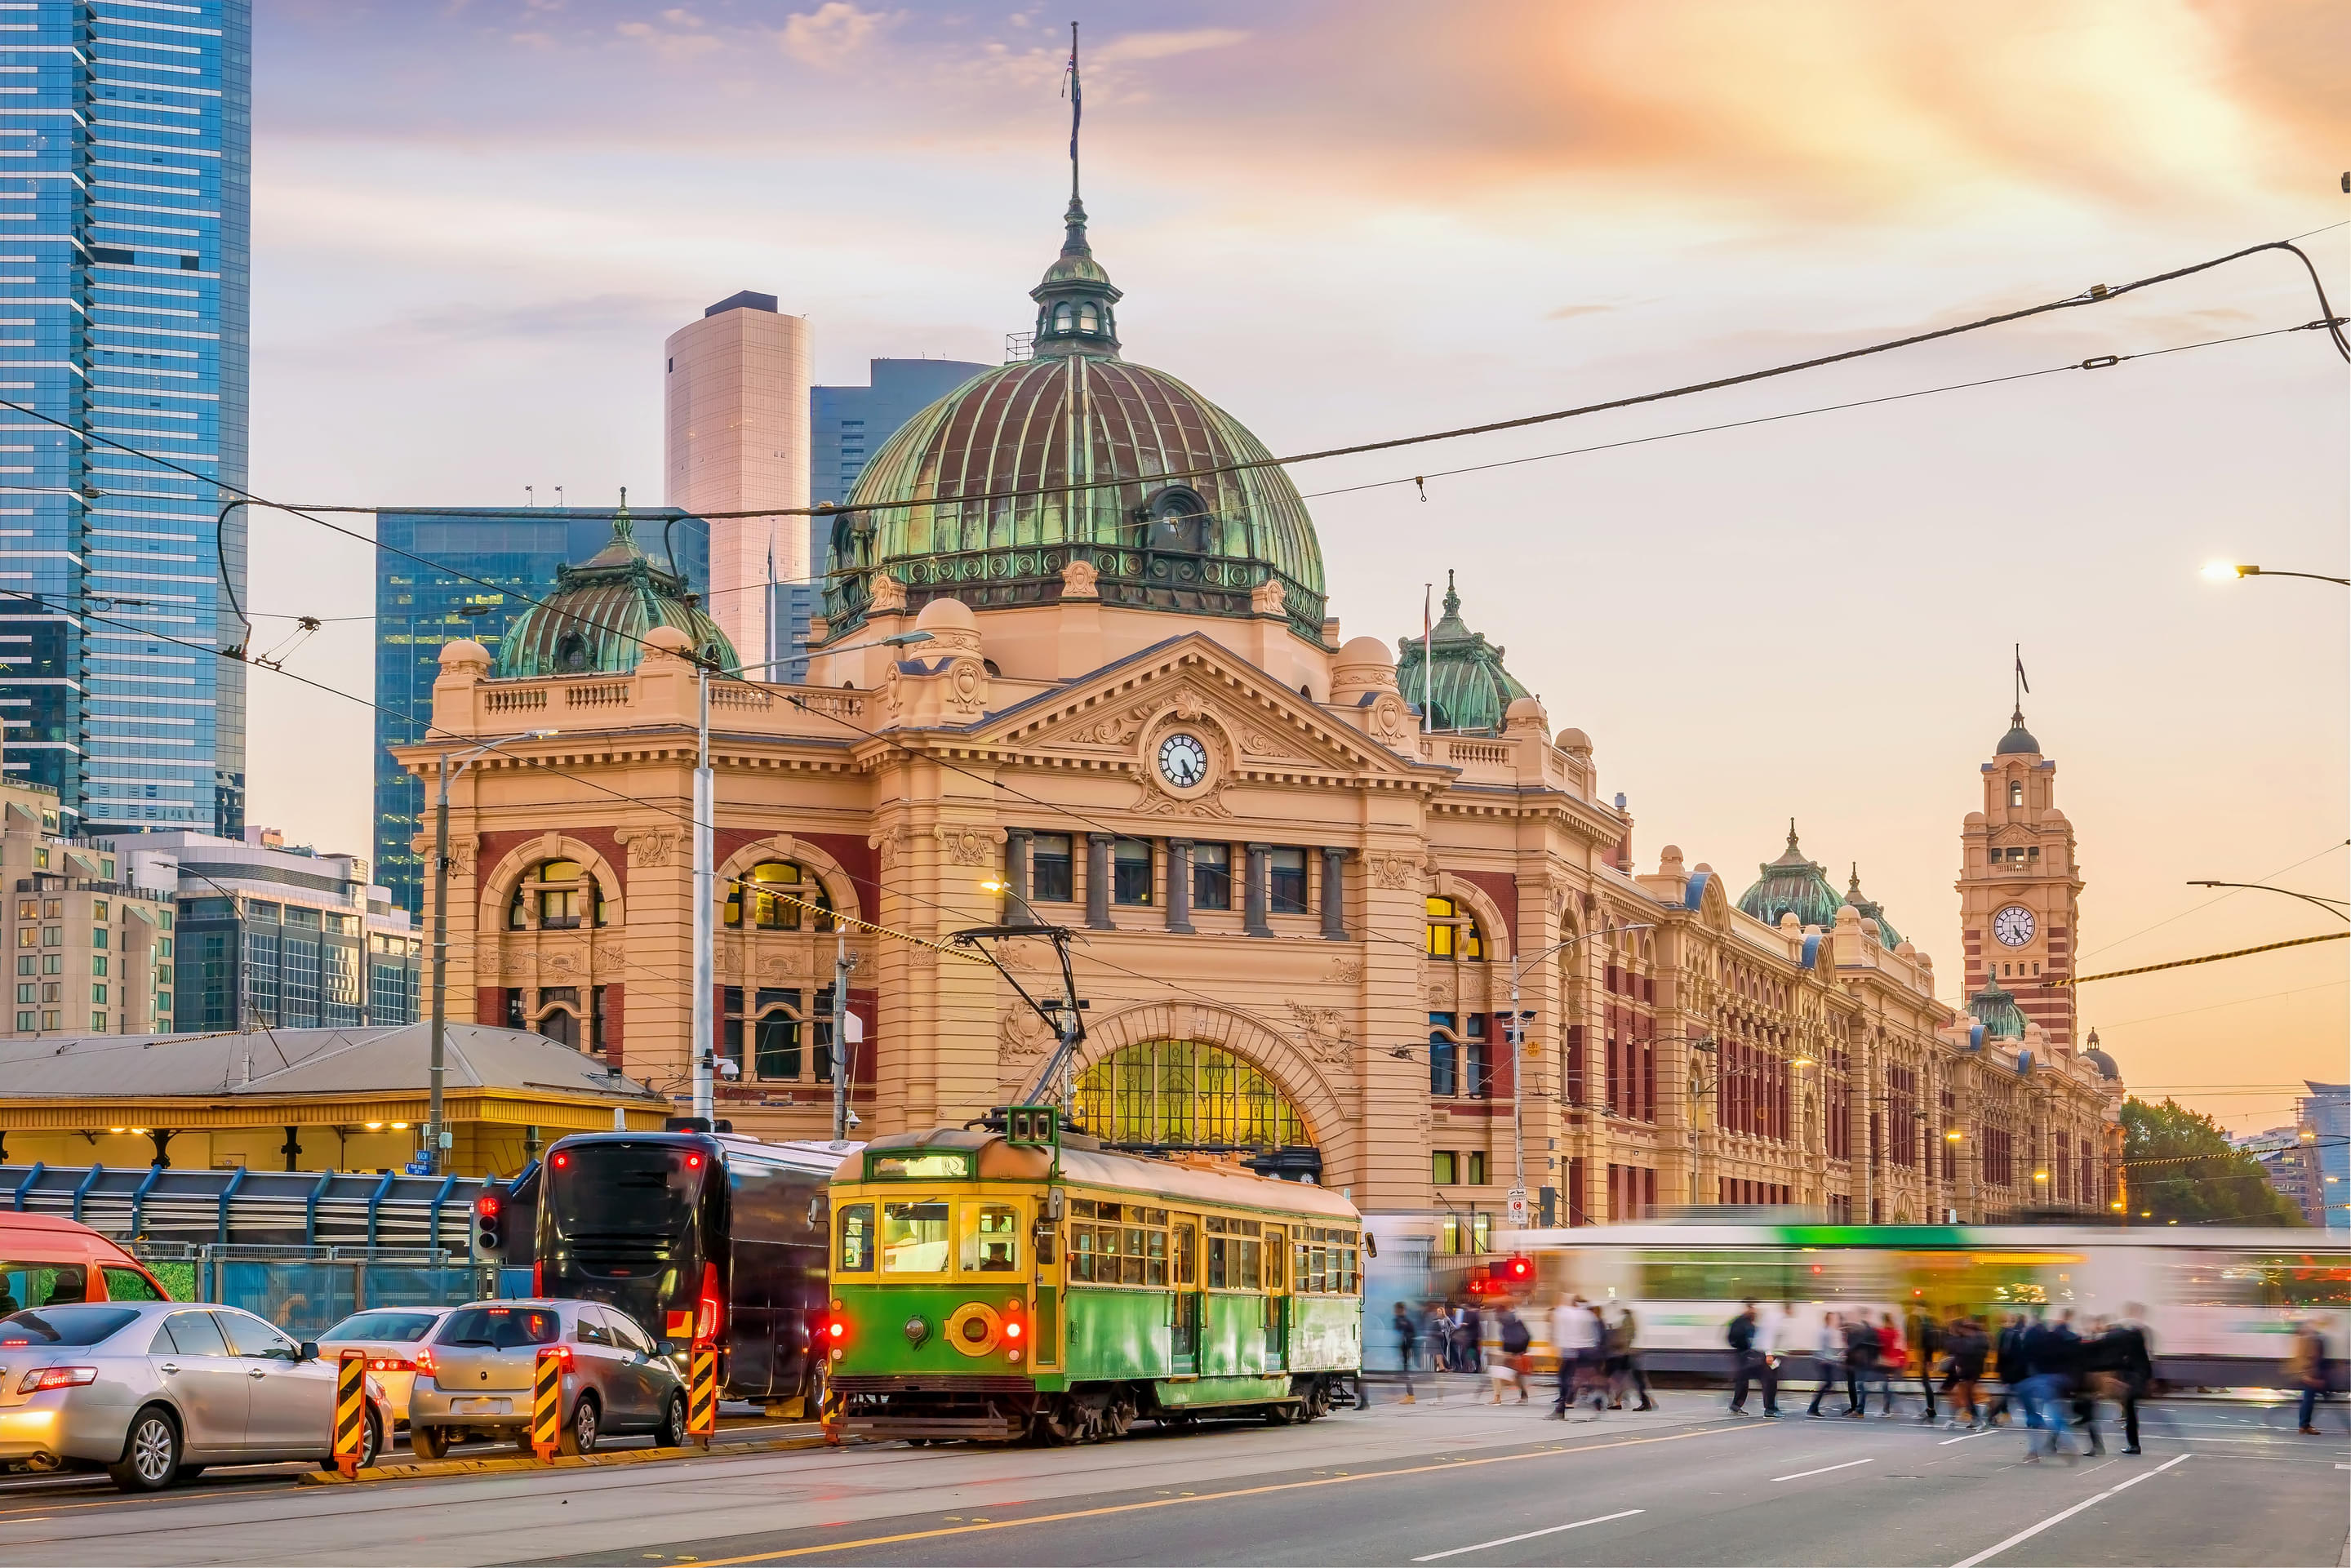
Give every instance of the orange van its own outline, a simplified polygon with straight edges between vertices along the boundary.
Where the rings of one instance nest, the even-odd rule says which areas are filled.
[[[58,1216],[0,1210],[0,1316],[30,1308],[101,1301],[169,1301],[170,1296],[154,1276],[120,1247],[92,1228]]]

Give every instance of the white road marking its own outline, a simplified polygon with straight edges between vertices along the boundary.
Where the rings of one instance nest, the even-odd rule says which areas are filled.
[[[1994,1428],[1987,1427],[1982,1429],[1968,1433],[1954,1438],[1940,1440],[1938,1446],[1947,1446],[1981,1437],[1991,1435]]]
[[[2185,1461],[2191,1455],[2182,1454],[2152,1469],[2143,1472],[2043,1521],[1956,1564],[1953,1568],[1973,1568],[2013,1546],[2125,1490]]]
[[[1863,1458],[1839,1464],[1771,1479],[1775,1482],[1801,1479],[1875,1462],[1876,1458]]]
[[[1645,1511],[1635,1509],[1540,1530],[1416,1558],[1412,1560],[1416,1563],[1434,1562],[1468,1552],[1477,1552],[1635,1515]]]

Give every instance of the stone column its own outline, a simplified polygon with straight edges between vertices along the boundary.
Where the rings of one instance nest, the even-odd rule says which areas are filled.
[[[1325,939],[1336,941],[1349,940],[1345,921],[1343,868],[1348,852],[1344,848],[1325,846],[1322,851],[1322,935]]]
[[[1171,839],[1166,841],[1165,925],[1168,932],[1188,934],[1195,930],[1189,919],[1191,894],[1191,869],[1193,841],[1186,839]]]
[[[1113,836],[1101,831],[1087,834],[1086,903],[1088,927],[1095,929],[1114,929],[1110,915],[1111,881],[1111,857]]]
[[[1022,828],[1007,828],[1006,838],[1004,879],[1009,893],[1004,900],[1004,925],[1027,925],[1034,923],[1028,903],[1030,892],[1029,852],[1032,830]]]
[[[1270,844],[1250,843],[1246,846],[1247,888],[1245,897],[1245,934],[1253,936],[1269,936],[1272,935],[1268,920]]]

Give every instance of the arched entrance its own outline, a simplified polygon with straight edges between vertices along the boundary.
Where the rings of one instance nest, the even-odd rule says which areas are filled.
[[[1191,1039],[1145,1039],[1123,1046],[1084,1069],[1075,1085],[1075,1124],[1114,1147],[1150,1152],[1190,1152],[1238,1155],[1270,1173],[1319,1175],[1321,1162],[1303,1115],[1270,1075],[1224,1046]]]

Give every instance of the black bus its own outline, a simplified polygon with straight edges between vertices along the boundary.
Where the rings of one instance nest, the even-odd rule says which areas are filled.
[[[564,1138],[548,1150],[540,1173],[533,1288],[541,1296],[598,1300],[630,1313],[684,1369],[692,1342],[706,1338],[718,1345],[721,1396],[765,1403],[778,1415],[815,1414],[822,1363],[810,1353],[829,1302],[827,1180],[853,1149],[820,1144],[768,1144],[722,1134],[682,1132],[586,1134]]]

